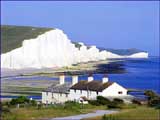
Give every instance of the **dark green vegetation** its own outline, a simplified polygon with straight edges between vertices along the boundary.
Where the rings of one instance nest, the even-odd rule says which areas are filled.
[[[44,28],[36,27],[20,26],[6,25],[2,25],[1,28],[1,52],[4,53],[8,52],[14,49],[22,46],[22,41],[26,39],[36,38],[37,36],[42,34],[48,31],[54,29],[52,28]]]
[[[97,96],[97,99],[95,100],[89,100],[89,103],[92,105],[99,106],[103,105],[106,106],[107,109],[117,109],[115,108],[122,109],[127,109],[136,108],[137,105],[135,104],[125,104],[123,100],[118,98],[114,98],[113,100],[110,100],[106,98],[101,96]]]
[[[82,45],[76,42],[71,42],[75,45],[76,49],[77,47],[79,50]]]
[[[31,100],[24,96],[19,96],[19,97],[11,100],[8,104],[8,105],[12,105],[23,104],[30,104],[35,105],[36,103],[36,101],[35,100]]]
[[[145,91],[145,95],[148,96],[148,105],[152,107],[155,107],[160,109],[160,96],[154,92],[150,90],[146,90],[148,91]]]
[[[97,96],[97,100],[91,100],[90,99],[89,104],[81,104],[76,102],[70,101],[63,103],[65,104],[61,104],[45,105],[40,103],[33,100],[30,100],[23,96],[20,97],[16,99],[13,99],[9,102],[3,102],[2,105],[2,119],[5,120],[21,120],[40,119],[45,119],[57,117],[68,116],[79,114],[83,114],[97,110],[106,109],[116,109],[120,111],[119,113],[114,114],[110,115],[106,115],[93,118],[89,118],[88,120],[127,120],[131,119],[136,120],[142,119],[143,120],[158,120],[159,114],[159,108],[156,106],[150,106],[149,102],[148,101],[148,105],[142,105],[133,103],[129,104],[124,103],[124,101],[118,98],[116,98],[112,100],[110,100],[101,96]],[[146,94],[151,95],[157,96],[158,95],[151,91],[146,91]]]

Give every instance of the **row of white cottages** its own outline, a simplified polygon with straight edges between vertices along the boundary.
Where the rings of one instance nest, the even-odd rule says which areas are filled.
[[[72,76],[72,82],[71,84],[67,83],[65,83],[65,76],[63,75],[62,74],[59,78],[59,84],[53,85],[49,87],[42,92],[42,103],[46,104],[63,103],[67,101],[76,101],[78,102],[87,99],[96,99],[97,96],[111,97],[109,96],[115,97],[126,96],[127,94],[127,89],[126,89],[120,85],[115,82],[112,82],[108,81],[108,77],[105,75],[102,79],[102,81],[98,81],[93,79],[93,76],[89,76],[88,79],[89,80],[84,80],[78,81],[78,76]]]

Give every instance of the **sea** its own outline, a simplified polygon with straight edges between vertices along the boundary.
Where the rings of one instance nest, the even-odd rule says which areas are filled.
[[[152,90],[159,94],[160,94],[160,58],[158,57],[150,57],[146,59],[122,59],[122,60],[118,62],[119,64],[120,62],[121,66],[125,72],[120,72],[108,73],[109,81],[116,82],[126,88],[129,89],[142,91],[147,90]],[[30,79],[36,80],[41,79],[52,80],[56,80],[59,78],[55,78],[43,76],[31,76]],[[95,80],[102,80],[104,74],[94,72],[93,76]],[[83,75],[79,75],[79,80],[87,80],[88,74],[81,74]],[[11,79],[25,80],[25,77],[25,76],[21,77],[12,77]],[[36,99],[40,99],[42,97],[40,96],[28,96]],[[71,81],[71,76],[67,76],[66,79],[67,81]],[[1,96],[4,97],[12,97],[10,96]],[[134,92],[132,94],[137,95],[138,93],[135,94]],[[26,78],[27,79],[28,79],[28,75]]]

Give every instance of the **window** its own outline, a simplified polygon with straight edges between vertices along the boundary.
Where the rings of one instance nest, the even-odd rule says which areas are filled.
[[[122,94],[124,92],[120,91],[119,90],[118,94]]]
[[[46,92],[46,96],[48,96],[48,92]]]
[[[68,97],[68,94],[66,94],[66,97]]]
[[[54,93],[52,93],[52,98],[54,98]]]
[[[98,96],[98,91],[96,91],[96,92]]]
[[[82,90],[80,90],[81,95],[82,94]]]
[[[62,96],[62,93],[60,93],[60,96]]]
[[[76,90],[73,91],[76,93]]]

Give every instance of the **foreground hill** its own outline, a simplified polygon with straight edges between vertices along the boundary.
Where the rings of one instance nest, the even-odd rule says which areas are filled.
[[[99,49],[95,46],[87,46],[83,43],[79,43],[71,41],[63,31],[59,29],[43,28],[28,27],[8,26],[2,26],[2,48],[1,63],[1,67],[4,68],[14,69],[31,68],[48,68],[59,67],[70,66],[73,64],[84,62],[94,61],[105,60],[111,58],[124,58],[128,57],[135,58],[144,58],[148,57],[148,53],[143,52],[139,52],[134,54],[128,55],[121,55],[115,54],[107,50],[101,50]]]

